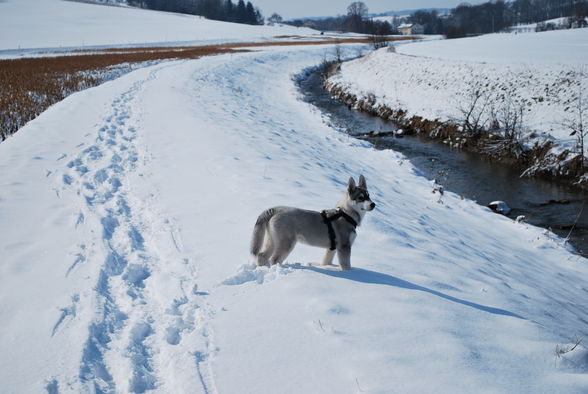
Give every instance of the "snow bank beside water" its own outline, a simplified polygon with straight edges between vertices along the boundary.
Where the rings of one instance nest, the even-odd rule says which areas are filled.
[[[588,64],[588,29],[580,29],[521,35],[499,34],[468,39],[433,41],[398,45],[398,54],[382,49],[363,58],[344,63],[341,68],[341,73],[330,78],[330,82],[340,84],[349,92],[361,97],[374,96],[376,103],[408,111],[408,116],[417,115],[432,120],[437,119],[442,121],[459,120],[463,117],[461,110],[470,103],[472,90],[479,89],[493,93],[494,105],[509,101],[523,104],[525,110],[523,116],[524,127],[540,132],[545,132],[563,141],[570,141],[569,132],[561,124],[570,117],[570,111],[577,99],[580,89],[588,87],[588,69],[582,65]],[[528,48],[536,54],[528,57],[523,48]],[[509,53],[518,53],[514,58]],[[485,56],[477,56],[482,51]]]
[[[388,52],[382,49],[365,57],[343,64],[340,72],[329,79],[330,83],[337,84],[358,97],[370,97],[375,100],[374,107],[382,104],[394,109],[402,109],[408,112],[407,116],[417,115],[432,120],[461,122],[463,111],[470,104],[473,91],[479,89],[493,95],[492,103],[498,105],[510,102],[523,104],[523,121],[526,128],[550,134],[563,141],[574,141],[569,136],[570,131],[561,125],[570,115],[570,109],[578,96],[580,86],[588,86],[588,74],[573,66],[548,64],[537,65],[527,64],[491,64],[457,60],[410,56]]]
[[[433,41],[398,45],[398,53],[383,49],[356,60],[344,63],[340,71],[328,79],[329,90],[357,99],[357,103],[379,112],[381,108],[387,108],[385,112],[402,110],[404,119],[419,117],[441,123],[463,124],[465,114],[472,109],[474,116],[480,115],[481,124],[488,129],[493,119],[506,120],[505,114],[522,118],[523,151],[533,148],[530,172],[560,176],[576,172],[576,138],[570,136],[571,130],[565,125],[577,119],[578,98],[588,85],[588,69],[583,65],[588,64],[588,28],[521,35],[498,34],[458,40]],[[476,93],[481,93],[476,107],[472,108]]]

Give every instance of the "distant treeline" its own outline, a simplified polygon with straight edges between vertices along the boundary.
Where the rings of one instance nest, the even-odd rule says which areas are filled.
[[[362,1],[357,1],[350,4],[347,9],[347,14],[342,16],[313,20],[303,20],[301,19],[284,22],[299,27],[304,26],[323,31],[340,31],[361,33],[382,35],[397,34],[397,28],[388,22],[374,20],[367,18],[368,8]]]
[[[128,5],[154,10],[174,12],[203,16],[209,19],[247,24],[256,25],[264,25],[264,19],[259,9],[253,6],[253,4],[249,1],[245,3],[244,0],[238,0],[237,4],[229,0],[128,0]]]
[[[452,10],[448,16],[439,16],[434,12],[418,11],[410,17],[412,23],[423,24],[426,34],[443,34],[450,38],[460,37],[498,32],[515,25],[536,23],[547,20],[562,17],[569,17],[582,19],[588,16],[588,0],[516,0],[509,2],[498,0],[477,5],[462,4]]]
[[[367,6],[359,7],[363,12],[354,12],[362,2],[354,2],[349,6],[347,15],[319,20],[297,20],[286,22],[293,25],[310,27],[318,30],[341,31],[374,34],[398,34],[398,24],[405,22],[423,25],[425,34],[442,34],[452,38],[491,33],[502,31],[513,25],[536,23],[561,17],[571,17],[580,21],[579,25],[584,25],[583,18],[588,17],[588,0],[517,0],[511,1],[495,0],[478,5],[472,5],[464,3],[453,9],[447,14],[440,14],[436,11],[419,10],[407,18],[395,18],[391,23],[380,21],[373,21],[367,17]]]
[[[322,31],[336,31],[351,32],[369,34],[382,34],[387,35],[394,34],[398,34],[397,27],[387,22],[368,19],[357,20],[348,16],[341,16],[337,17],[333,17],[317,20],[304,20],[298,19],[284,22],[284,23],[299,27],[307,27]]]

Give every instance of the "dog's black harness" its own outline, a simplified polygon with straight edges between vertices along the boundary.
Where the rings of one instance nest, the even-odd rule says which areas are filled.
[[[336,236],[332,224],[332,222],[342,217],[355,228],[357,227],[357,222],[349,215],[343,211],[339,207],[335,212],[324,210],[321,213],[324,222],[327,226],[329,236],[330,240],[330,250],[336,250]]]

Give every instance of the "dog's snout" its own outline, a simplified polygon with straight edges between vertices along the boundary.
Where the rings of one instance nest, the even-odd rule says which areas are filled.
[[[370,207],[371,211],[372,210],[375,208],[376,204],[373,202],[371,202]]]

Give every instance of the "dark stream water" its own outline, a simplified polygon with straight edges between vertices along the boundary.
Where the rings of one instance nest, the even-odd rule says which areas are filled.
[[[373,143],[376,149],[391,149],[402,153],[430,179],[435,179],[448,190],[484,205],[496,200],[505,201],[512,211],[506,216],[513,218],[524,214],[528,223],[549,229],[563,238],[569,237],[569,241],[581,255],[588,253],[588,206],[584,207],[584,202],[588,194],[580,190],[567,185],[538,179],[520,178],[520,170],[493,161],[475,154],[450,148],[441,142],[429,140],[421,136],[406,136],[402,138],[388,136],[384,137],[359,137]],[[307,102],[311,103],[328,116],[335,127],[346,130],[351,135],[360,135],[375,131],[391,131],[396,129],[394,123],[353,110],[331,98],[328,92],[323,89],[320,72],[313,72],[299,81],[299,87]]]

